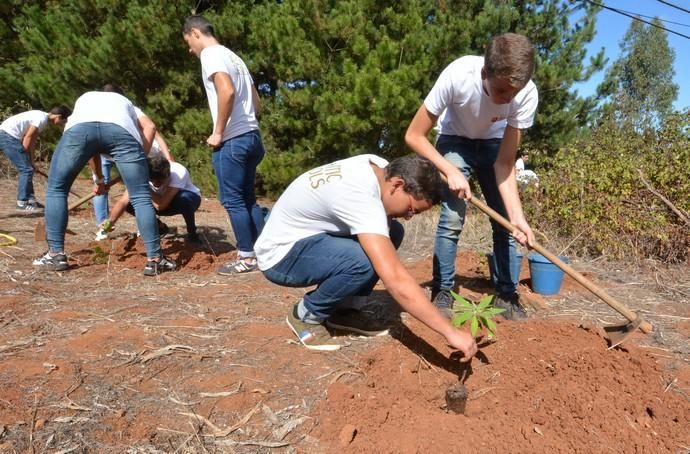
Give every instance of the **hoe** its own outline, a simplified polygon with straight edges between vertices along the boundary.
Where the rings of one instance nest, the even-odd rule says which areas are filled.
[[[653,328],[651,324],[643,320],[639,314],[632,311],[627,307],[613,298],[602,289],[586,278],[535,241],[532,248],[545,257],[555,265],[602,300],[626,318],[628,322],[619,325],[607,326],[603,328],[607,334],[610,343],[609,349],[616,347],[626,340],[638,328],[645,333],[650,333]],[[516,228],[506,219],[494,210],[481,201],[472,196],[469,201],[475,206],[486,214],[492,219],[511,232]]]

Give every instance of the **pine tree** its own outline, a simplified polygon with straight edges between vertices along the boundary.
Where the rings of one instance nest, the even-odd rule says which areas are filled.
[[[538,64],[534,79],[541,96],[535,125],[530,129],[527,139],[543,149],[551,149],[568,140],[578,128],[587,123],[590,103],[569,90],[573,83],[585,79],[601,64],[598,59],[584,65],[584,45],[592,38],[596,9],[575,0],[525,0],[516,2],[475,0],[456,2],[423,0],[379,1],[370,0],[198,1],[193,12],[187,0],[132,0],[124,3],[110,0],[69,0],[24,3],[12,0],[13,9],[2,18],[12,31],[6,34],[18,44],[0,63],[0,86],[13,88],[11,94],[3,93],[8,102],[19,98],[35,105],[72,104],[79,95],[111,81],[122,86],[128,96],[154,120],[181,161],[185,163],[205,189],[213,189],[210,153],[204,142],[212,127],[197,58],[189,55],[180,32],[185,16],[201,12],[213,22],[220,42],[239,54],[246,62],[262,95],[261,129],[268,153],[260,169],[264,191],[276,194],[299,173],[323,162],[369,151],[391,158],[408,153],[403,141],[406,128],[443,68],[455,59],[466,54],[482,55],[491,36],[510,31],[526,34],[537,48]]]

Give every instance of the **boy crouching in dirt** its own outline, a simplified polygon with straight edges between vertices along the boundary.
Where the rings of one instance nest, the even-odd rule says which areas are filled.
[[[396,246],[402,242],[403,228],[394,218],[409,218],[440,202],[442,183],[440,175],[431,162],[418,156],[406,156],[389,162],[375,155],[366,154],[331,163],[305,173],[292,182],[276,203],[255,246],[259,268],[269,280],[279,285],[294,287],[318,286],[293,306],[287,316],[287,323],[303,345],[314,350],[336,350],[340,348],[323,325],[375,336],[382,331],[371,330],[363,313],[355,310],[341,311],[349,299],[370,294],[380,277],[393,298],[410,314],[445,337],[449,344],[464,354],[462,361],[469,361],[477,351],[475,340],[467,333],[454,328],[430,301],[423,290],[405,268],[397,256]]]
[[[181,214],[186,224],[187,236],[187,241],[192,244],[198,245],[202,243],[196,232],[195,213],[201,205],[201,192],[192,182],[189,171],[181,164],[177,162],[170,162],[161,154],[147,158],[149,173],[149,184],[153,206],[158,216],[171,216]],[[117,221],[125,211],[131,214],[136,214],[130,200],[126,190],[120,197],[112,209],[106,225],[100,225],[99,229],[108,231],[112,229]],[[165,234],[169,228],[159,220],[158,224],[161,234]]]

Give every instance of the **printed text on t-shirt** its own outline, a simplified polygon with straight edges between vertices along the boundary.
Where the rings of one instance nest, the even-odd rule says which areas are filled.
[[[333,163],[312,170],[308,173],[311,187],[316,190],[320,185],[325,184],[337,178],[337,180],[342,179],[341,168],[339,164]]]

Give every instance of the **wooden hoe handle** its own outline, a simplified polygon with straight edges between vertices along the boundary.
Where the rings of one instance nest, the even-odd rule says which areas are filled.
[[[87,202],[97,195],[93,193],[88,194],[73,202],[68,206],[68,211],[71,211],[76,208]],[[117,175],[117,177],[111,180],[106,186],[106,188],[110,188],[114,185],[121,181],[121,177]]]
[[[551,253],[538,243],[535,240],[531,248],[542,255],[567,274],[594,294],[630,321],[635,320],[640,316],[612,297],[601,288],[586,278],[580,273],[564,262],[557,256]],[[472,196],[469,201],[474,205],[507,230],[512,233],[516,228],[511,223],[497,212],[486,205],[486,204]],[[653,328],[649,322],[642,320],[639,327],[644,333],[650,333]]]

